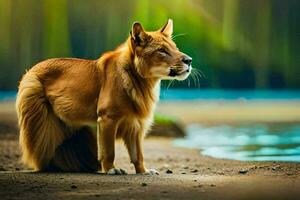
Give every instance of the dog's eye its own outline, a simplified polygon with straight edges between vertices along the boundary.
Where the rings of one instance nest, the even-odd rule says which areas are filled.
[[[157,52],[161,54],[168,55],[170,55],[165,49],[161,48],[162,49],[158,49]]]

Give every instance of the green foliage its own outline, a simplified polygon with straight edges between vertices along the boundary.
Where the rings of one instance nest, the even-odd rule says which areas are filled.
[[[206,76],[200,80],[201,87],[222,88],[300,88],[300,83],[299,52],[300,54],[299,40],[300,2],[293,0],[289,1],[273,0],[216,0],[212,1],[202,0],[114,0],[110,1],[100,0],[25,0],[0,0],[0,89],[16,89],[17,83],[24,71],[39,61],[53,57],[76,57],[90,59],[97,59],[105,51],[112,50],[127,38],[133,21],[140,21],[147,30],[158,30],[171,17],[174,21],[174,40],[182,51],[193,57],[193,66],[201,70]],[[172,84],[175,87],[187,87],[189,81]],[[198,87],[198,84],[191,84],[190,87]]]
[[[71,54],[70,49],[70,43],[68,21],[68,14],[67,9],[68,7],[67,0],[44,0],[43,8],[44,20],[44,32],[43,37],[44,57],[63,57],[67,56]]]
[[[174,124],[176,122],[176,118],[175,118],[171,116],[164,115],[162,114],[156,113],[154,117],[154,123],[158,124],[167,125]]]

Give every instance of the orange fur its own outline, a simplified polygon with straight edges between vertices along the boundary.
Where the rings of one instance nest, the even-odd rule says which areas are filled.
[[[143,159],[142,142],[144,136],[151,126],[155,105],[158,100],[160,79],[184,79],[190,74],[190,62],[183,59],[191,59],[177,49],[175,43],[171,40],[172,28],[173,30],[171,19],[163,28],[154,32],[145,32],[139,23],[134,23],[128,40],[114,51],[105,53],[97,60],[86,60],[71,58],[64,58],[50,59],[37,64],[24,75],[20,83],[16,104],[20,129],[20,142],[23,162],[38,171],[52,170],[71,171],[95,171],[101,168],[104,173],[115,168],[114,161],[115,152],[114,151],[115,139],[119,137],[123,139],[128,150],[131,161],[134,165],[137,173],[147,173]],[[93,135],[88,127],[92,124],[97,124],[97,140]]]

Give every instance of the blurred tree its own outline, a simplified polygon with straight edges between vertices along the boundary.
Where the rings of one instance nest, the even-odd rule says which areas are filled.
[[[237,25],[238,25],[237,22],[239,15],[239,1],[237,0],[224,0],[224,6],[223,29],[223,41],[226,48],[230,50],[235,50],[235,42],[237,35],[237,30],[238,32]]]
[[[254,65],[255,74],[256,82],[256,88],[267,88],[268,86],[268,66],[270,63],[270,44],[271,22],[271,5],[269,0],[256,0],[256,2],[261,10],[261,12],[256,11],[254,16],[256,21],[253,33],[255,37],[255,41],[254,46],[255,46],[255,50],[253,50],[252,58]]]
[[[25,70],[39,61],[53,57],[76,57],[90,59],[96,59],[105,51],[112,50],[127,38],[133,21],[140,21],[147,30],[157,30],[171,17],[174,21],[174,39],[181,50],[193,57],[193,66],[201,70],[207,77],[200,80],[201,87],[228,88],[300,88],[300,49],[299,44],[300,36],[300,1],[296,0],[283,1],[279,0],[254,0],[250,1],[238,0],[173,0],[172,2],[164,0],[114,0],[110,1],[102,0],[25,0],[0,0],[0,89],[16,89],[18,81]],[[189,80],[175,83],[173,87],[199,87],[198,83]]]
[[[70,47],[68,16],[67,8],[68,6],[67,0],[44,0],[43,5],[44,21],[43,38],[44,56],[45,58],[58,57],[64,57],[72,55]]]
[[[0,77],[0,89],[4,89],[8,88],[9,76],[8,78],[9,70],[9,56],[11,45],[11,38],[10,29],[11,23],[10,25],[11,17],[11,1],[9,0],[3,0],[1,1],[0,2],[0,28],[1,26],[0,35],[0,65],[1,63],[0,70],[1,68]]]

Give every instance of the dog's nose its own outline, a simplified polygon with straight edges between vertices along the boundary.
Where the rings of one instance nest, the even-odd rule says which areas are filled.
[[[190,66],[192,62],[192,58],[186,55],[186,57],[185,55],[182,59],[182,62],[188,65],[189,66]]]

